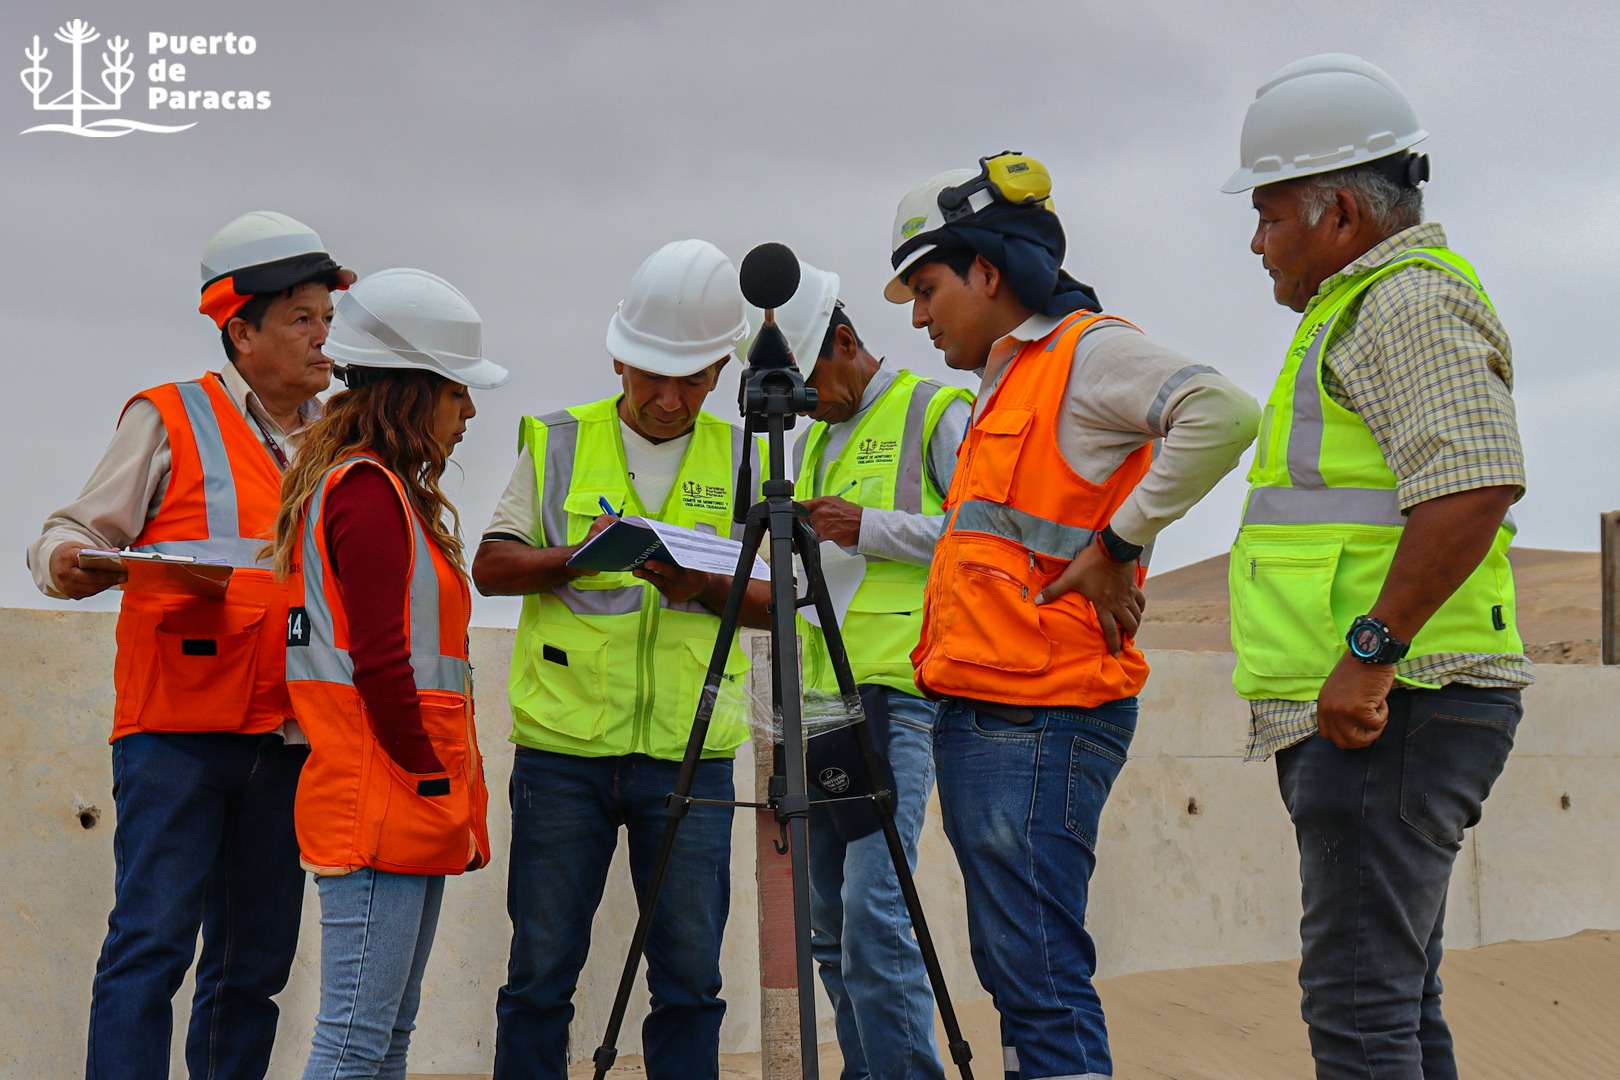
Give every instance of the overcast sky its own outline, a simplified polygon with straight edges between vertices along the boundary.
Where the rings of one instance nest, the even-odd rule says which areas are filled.
[[[6,352],[0,445],[11,464],[0,548],[0,606],[51,606],[28,578],[22,554],[47,514],[80,490],[130,393],[220,364],[216,331],[196,310],[199,252],[215,229],[246,209],[279,209],[312,225],[338,259],[361,272],[417,265],[455,282],[483,315],[487,354],[515,372],[506,388],[477,394],[479,410],[446,484],[470,537],[480,533],[510,472],[518,418],[605,396],[617,387],[602,340],[608,320],[638,262],[662,243],[695,235],[715,242],[737,261],[756,243],[776,239],[841,277],[848,312],[876,354],[936,378],[946,370],[906,311],[882,301],[893,208],[924,177],[1009,148],[1046,161],[1069,238],[1068,268],[1151,336],[1217,368],[1263,400],[1295,326],[1247,246],[1254,218],[1246,197],[1222,195],[1252,90],[1277,66],[1318,51],[1354,51],[1387,69],[1406,89],[1432,138],[1428,211],[1478,269],[1511,334],[1531,490],[1515,512],[1525,546],[1594,549],[1597,513],[1614,507],[1620,379],[1613,357],[1616,250],[1620,250],[1619,5],[1608,3],[961,3],[728,3],[120,2],[9,0],[0,11],[0,48],[20,73],[34,34],[50,50],[51,98],[71,85],[71,48],[53,37],[63,22],[83,18],[103,35],[84,49],[85,85],[100,94],[101,50],[115,33],[132,43],[134,80],[120,112],[91,114],[194,128],[100,139],[22,130],[68,117],[35,111],[23,82],[0,69],[0,181],[7,196],[0,253],[0,333]],[[252,35],[253,55],[182,56],[186,90],[269,92],[268,110],[149,110],[150,35]],[[1231,541],[1242,492],[1241,468],[1158,543],[1158,571],[1220,553]],[[516,603],[480,600],[476,623],[512,623]],[[735,369],[710,399],[711,410],[735,417]]]

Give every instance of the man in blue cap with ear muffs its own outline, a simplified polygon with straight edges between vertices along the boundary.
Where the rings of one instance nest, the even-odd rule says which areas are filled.
[[[1050,200],[1050,180],[1041,161],[1005,152],[923,182],[902,200],[895,219],[888,300],[912,305],[913,325],[926,330],[950,367],[981,373],[981,388],[946,501],[945,525],[929,572],[920,642],[912,654],[920,689],[943,702],[934,750],[945,828],[962,868],[975,967],[1000,1012],[1006,1073],[1022,1080],[1097,1080],[1113,1075],[1101,1003],[1091,981],[1097,954],[1084,922],[1101,810],[1128,752],[1148,667],[1132,639],[1141,618],[1146,557],[1154,537],[1212,489],[1252,440],[1259,414],[1253,399],[1209,368],[1158,344],[1117,316],[1104,315],[1095,292],[1062,269],[1066,240]]]

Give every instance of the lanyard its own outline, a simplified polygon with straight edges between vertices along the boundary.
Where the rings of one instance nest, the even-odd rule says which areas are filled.
[[[290,465],[289,460],[264,425],[254,413],[249,405],[244,401],[244,411],[260,432],[264,446],[277,464],[279,471],[284,473]],[[216,373],[213,375],[224,389],[224,378]]]
[[[264,445],[274,459],[280,471],[284,473],[288,469],[290,463],[288,458],[256,415],[248,408],[247,413],[261,433]]]

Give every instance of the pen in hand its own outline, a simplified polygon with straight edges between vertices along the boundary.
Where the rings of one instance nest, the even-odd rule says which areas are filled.
[[[616,518],[622,517],[622,507],[620,511],[615,511],[608,500],[603,496],[599,496],[598,501],[603,512]]]

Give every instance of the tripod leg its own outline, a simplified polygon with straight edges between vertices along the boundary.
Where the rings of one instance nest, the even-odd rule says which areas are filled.
[[[766,525],[762,506],[749,513],[743,536],[742,552],[721,617],[715,647],[678,776],[676,786],[667,803],[665,825],[645,895],[640,899],[638,919],[602,1043],[593,1055],[595,1080],[603,1080],[617,1059],[617,1042],[638,968],[650,934],[652,920],[667,873],[680,825],[689,808],[688,800],[706,740],[730,648],[736,632],[753,559]]]
[[[769,515],[770,557],[772,598],[771,611],[773,693],[782,717],[783,768],[784,778],[777,816],[787,824],[792,880],[803,1080],[816,1080],[819,1076],[818,1046],[816,1041],[814,960],[812,956],[808,851],[808,793],[803,751],[802,690],[795,638],[797,598],[792,575],[792,559],[798,522],[790,481],[774,479],[763,485]],[[781,416],[771,419],[772,477],[781,477]]]
[[[885,839],[947,1037],[949,1052],[963,1080],[972,1080],[970,1048],[963,1035],[951,1001],[898,828],[894,819],[893,793],[882,790],[882,770],[865,720],[854,724],[854,732],[871,792],[878,793],[872,801]],[[847,653],[821,570],[817,537],[806,521],[795,520],[795,539],[805,570],[840,693],[847,699],[858,696]]]

